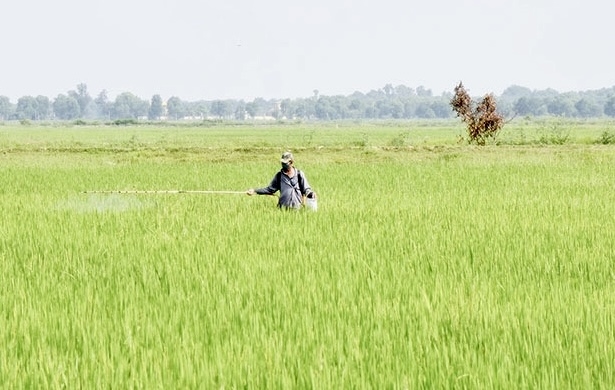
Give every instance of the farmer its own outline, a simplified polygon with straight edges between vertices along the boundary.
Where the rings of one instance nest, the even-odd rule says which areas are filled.
[[[293,209],[300,209],[303,203],[303,196],[312,199],[316,199],[316,194],[312,190],[308,182],[304,172],[294,167],[294,159],[292,153],[288,151],[283,153],[280,161],[282,166],[281,170],[277,172],[271,182],[267,187],[256,189],[249,189],[246,193],[251,196],[255,194],[260,195],[272,195],[280,190],[280,195],[278,203],[278,208]]]

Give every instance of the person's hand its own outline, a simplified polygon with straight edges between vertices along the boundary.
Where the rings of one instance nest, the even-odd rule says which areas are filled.
[[[246,192],[247,195],[251,196],[255,194],[256,193],[254,189],[250,188],[252,189],[248,189]]]

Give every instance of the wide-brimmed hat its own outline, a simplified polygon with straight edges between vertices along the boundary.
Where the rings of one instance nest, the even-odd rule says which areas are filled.
[[[288,151],[285,151],[280,159],[281,163],[287,164],[295,160],[292,153]]]

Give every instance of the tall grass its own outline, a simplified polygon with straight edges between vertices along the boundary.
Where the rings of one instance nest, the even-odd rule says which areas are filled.
[[[0,170],[5,186],[1,187],[0,264],[0,387],[143,388],[612,388],[615,383],[614,273],[612,244],[615,234],[613,165],[615,150],[611,145],[492,146],[481,148],[451,144],[391,148],[385,133],[395,136],[400,129],[355,129],[320,138],[320,130],[283,127],[269,130],[229,130],[249,135],[227,140],[224,131],[213,137],[187,129],[168,134],[158,129],[130,130],[143,144],[130,147],[122,134],[99,129],[64,139],[24,141],[23,134],[5,133]],[[240,190],[267,184],[277,169],[279,155],[286,146],[298,151],[297,162],[319,195],[319,212],[280,212],[275,207],[275,198],[237,195],[142,195],[82,194],[85,189],[185,189]],[[356,137],[365,131],[371,144],[358,147]],[[311,136],[314,147],[305,147],[302,140]]]

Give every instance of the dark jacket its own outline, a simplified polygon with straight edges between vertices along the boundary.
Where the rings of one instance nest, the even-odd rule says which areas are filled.
[[[303,171],[295,168],[295,175],[291,178],[286,175],[282,170],[278,171],[268,186],[263,188],[256,189],[255,192],[260,195],[272,195],[278,191],[280,191],[280,195],[278,203],[278,207],[282,208],[301,208],[303,201],[303,196],[309,196],[309,194],[313,192]]]

